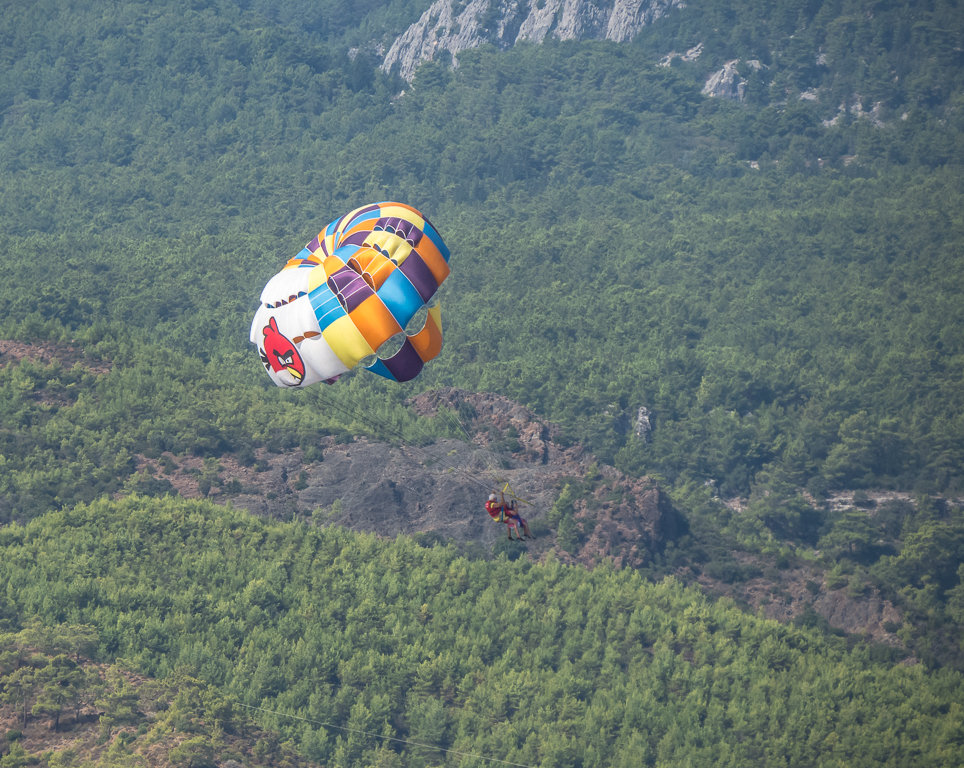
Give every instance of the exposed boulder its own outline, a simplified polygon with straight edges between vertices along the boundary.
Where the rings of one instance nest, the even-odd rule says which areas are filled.
[[[604,467],[605,482],[599,484],[591,497],[578,501],[574,518],[579,534],[577,547],[570,553],[572,560],[591,567],[607,559],[618,567],[640,568],[649,564],[654,553],[661,551],[667,542],[675,540],[686,532],[688,526],[655,481],[648,477],[633,479],[624,476],[609,467]]]
[[[685,62],[691,62],[697,60],[701,55],[703,51],[703,43],[701,42],[681,54],[675,51],[668,54],[660,60],[660,65],[666,67],[671,66],[674,60],[679,59]]]
[[[653,428],[653,413],[645,406],[640,406],[637,412],[637,415],[633,429],[636,436],[645,442],[648,441]]]
[[[712,74],[707,80],[702,90],[703,94],[713,97],[723,98],[740,101],[745,99],[747,80],[739,73],[740,60],[732,60],[725,63],[722,69]],[[765,68],[761,62],[755,59],[742,62],[743,65],[755,70],[759,70]]]

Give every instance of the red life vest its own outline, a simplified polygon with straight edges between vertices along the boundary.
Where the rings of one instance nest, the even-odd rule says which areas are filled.
[[[505,514],[506,510],[505,506],[500,504],[495,501],[490,500],[485,503],[485,508],[489,515],[497,522],[505,522]]]

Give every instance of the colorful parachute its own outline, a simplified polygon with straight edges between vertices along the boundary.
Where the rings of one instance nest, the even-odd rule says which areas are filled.
[[[406,381],[417,377],[424,364],[438,355],[442,344],[440,311],[435,293],[449,273],[449,251],[431,223],[416,209],[394,201],[360,207],[330,224],[264,286],[258,310],[250,328],[250,341],[257,346],[267,373],[279,387],[298,387],[321,381],[331,382],[358,365],[392,380]]]

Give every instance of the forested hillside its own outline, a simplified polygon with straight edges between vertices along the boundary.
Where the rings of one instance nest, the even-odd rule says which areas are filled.
[[[47,624],[93,625],[98,655],[121,659],[152,675],[196,678],[224,692],[194,706],[227,723],[245,707],[258,707],[265,723],[321,765],[483,765],[492,760],[541,766],[740,765],[955,765],[962,761],[961,674],[876,661],[865,649],[747,615],[726,601],[713,602],[672,580],[648,584],[637,573],[603,568],[590,572],[557,563],[468,560],[449,547],[420,547],[404,537],[388,543],[338,530],[267,522],[205,502],[132,498],[65,509],[0,531],[0,579],[9,587],[0,605],[5,622],[38,615]],[[179,701],[164,718],[169,727],[192,713],[189,702]]]
[[[15,635],[29,622],[93,625],[101,664],[119,660],[168,681],[180,668],[250,705],[537,765],[713,763],[958,763],[964,626],[964,184],[962,15],[955,2],[737,2],[709,0],[675,11],[626,44],[572,41],[461,51],[457,64],[426,62],[409,83],[378,69],[380,53],[430,4],[203,0],[80,4],[47,0],[7,4],[0,27],[0,481],[2,631]],[[255,521],[209,504],[176,500],[169,469],[192,465],[197,489],[240,492],[222,484],[220,461],[262,472],[280,454],[322,462],[325,440],[348,445],[358,436],[410,445],[465,436],[457,418],[419,417],[406,403],[416,394],[443,386],[509,397],[561,428],[560,440],[635,478],[648,473],[670,494],[689,527],[637,575],[480,558],[328,530]],[[315,391],[272,388],[246,335],[263,284],[327,223],[359,204],[397,198],[426,211],[452,251],[452,274],[442,289],[443,352],[413,385],[390,385],[363,371]],[[753,619],[661,578],[666,574],[737,585],[806,568],[813,593],[836,589],[893,603],[890,650]],[[306,756],[332,765],[463,763],[283,718],[274,723]],[[576,545],[592,534],[593,494],[620,491],[575,477],[537,517],[546,536]],[[704,94],[707,77],[733,59],[746,88],[742,102]],[[518,609],[528,584],[553,609],[556,623]],[[490,439],[510,452],[518,437],[508,430]]]
[[[184,26],[178,4],[124,5],[122,13],[74,12],[55,4],[24,7],[6,23],[8,68],[2,83],[3,245],[9,264],[2,302],[9,335],[30,335],[21,325],[33,315],[74,332],[98,322],[111,336],[161,343],[177,357],[213,361],[241,379],[254,372],[242,334],[263,281],[331,218],[369,199],[404,198],[429,211],[456,255],[446,298],[446,355],[424,380],[507,393],[566,425],[576,439],[629,469],[718,482],[722,493],[748,492],[763,470],[815,488],[886,485],[934,492],[960,489],[964,455],[960,376],[961,115],[952,97],[932,108],[910,103],[884,124],[852,117],[824,127],[825,106],[801,99],[756,108],[706,98],[684,68],[655,66],[647,46],[573,43],[466,52],[455,71],[427,64],[403,97],[392,82],[312,29],[296,38],[291,27],[226,4],[188,9]],[[651,444],[635,442],[625,426],[639,404],[648,406],[658,420]],[[57,23],[39,24],[41,15],[60,12]]]
[[[245,763],[274,768],[311,768],[315,765],[297,755],[290,744],[280,745],[278,735],[255,726],[250,711],[203,682],[182,672],[163,682],[133,671],[127,663],[99,664],[88,656],[95,650],[98,637],[91,626],[44,624],[35,618],[18,632],[0,632],[0,722],[5,738],[0,744],[0,764],[6,768],[37,765],[78,766],[105,768],[200,766],[238,767]]]

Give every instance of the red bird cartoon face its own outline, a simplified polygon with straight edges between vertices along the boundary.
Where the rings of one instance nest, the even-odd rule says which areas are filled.
[[[261,354],[262,361],[268,371],[274,371],[280,381],[287,386],[299,386],[304,379],[306,371],[304,363],[299,353],[292,342],[279,331],[275,318],[271,317],[267,326],[263,327],[264,345]]]

